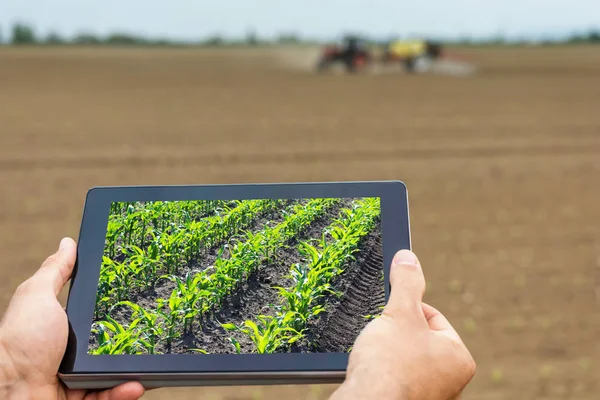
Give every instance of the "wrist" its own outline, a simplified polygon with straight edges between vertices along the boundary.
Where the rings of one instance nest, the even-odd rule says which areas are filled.
[[[13,360],[4,343],[0,334],[0,398],[5,399],[15,399],[19,397],[18,393],[22,393],[24,382],[23,376],[18,371],[14,364]]]

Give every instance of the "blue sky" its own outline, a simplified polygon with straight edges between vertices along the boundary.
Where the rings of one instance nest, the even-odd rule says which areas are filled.
[[[510,37],[525,36],[534,37],[553,36],[600,27],[600,0],[499,0],[495,1],[475,0],[425,0],[412,2],[393,0],[305,0],[301,1],[267,0],[214,0],[210,2],[194,0],[116,0],[94,1],[70,0],[0,0],[0,27],[4,38],[8,38],[10,26],[17,20],[32,23],[40,34],[47,34],[50,30],[69,36],[84,31],[102,35],[116,31],[134,33],[150,36],[192,40],[216,34],[234,37],[243,36],[252,26],[260,36],[273,36],[283,32],[295,32],[306,36],[318,38],[335,36],[348,31],[359,32],[374,36],[405,35],[430,35],[438,37],[487,36],[501,33]]]

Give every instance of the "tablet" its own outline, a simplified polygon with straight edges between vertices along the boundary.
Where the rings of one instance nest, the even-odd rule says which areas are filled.
[[[389,266],[398,249],[411,249],[407,189],[400,181],[359,182],[160,186],[96,187],[87,193],[78,243],[77,258],[66,306],[71,335],[58,375],[69,388],[103,389],[131,380],[141,381],[144,387],[321,383],[338,383],[344,380],[349,353],[362,328],[381,313],[389,295]]]

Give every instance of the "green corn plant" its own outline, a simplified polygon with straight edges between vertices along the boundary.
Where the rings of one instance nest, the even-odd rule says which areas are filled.
[[[146,238],[149,233],[153,233],[153,228],[151,222],[153,215],[151,210],[145,208],[139,211],[139,215],[141,227],[139,229],[139,238],[136,240],[139,240],[139,247],[144,249],[146,242]]]
[[[202,316],[211,308],[210,298],[214,293],[210,291],[212,280],[212,276],[207,276],[203,274],[196,274],[192,276],[191,282],[188,281],[187,285],[191,287],[192,286],[198,291],[196,303],[195,307],[198,311],[199,323],[201,327],[203,324]],[[187,282],[187,276],[186,279]]]
[[[108,223],[106,237],[106,243],[105,247],[108,251],[108,255],[110,258],[114,258],[116,252],[117,238],[122,234],[122,230],[124,226],[123,222],[117,219],[111,219]]]
[[[112,260],[108,261],[107,262],[107,258],[103,258],[103,263],[100,272],[99,282],[98,287],[96,293],[96,304],[94,317],[97,318],[101,315],[102,310],[107,310],[111,299],[111,295],[114,290],[112,287],[113,282],[116,277],[115,270],[111,268]]]
[[[236,339],[232,337],[228,337],[228,341],[233,345],[235,350],[237,354],[241,354],[241,348],[240,344]],[[227,323],[225,329],[230,330],[238,330],[237,327],[238,326],[233,325],[230,327]]]
[[[144,288],[152,286],[157,278],[157,273],[160,256],[153,243],[151,251],[146,252],[133,244],[128,252],[129,257],[128,257],[127,262],[129,262],[130,268],[135,276],[136,285]]]
[[[148,209],[150,212],[149,218],[152,226],[155,232],[159,235],[163,231],[164,213],[165,206],[163,202],[159,201],[154,201],[156,202],[152,202],[148,205]]]
[[[141,335],[145,337],[145,340],[141,342],[144,346],[149,354],[155,354],[155,348],[164,332],[161,321],[158,314],[149,311],[129,301],[121,301],[123,302],[116,303],[113,308],[119,306],[126,306],[132,309],[133,312],[132,317],[135,321],[139,321]]]
[[[297,341],[303,336],[302,332],[299,332],[288,326],[285,326],[285,322],[272,316],[262,315],[257,316],[258,324],[249,320],[245,321],[243,327],[237,326],[233,324],[222,324],[223,328],[229,331],[235,331],[243,333],[249,337],[256,347],[257,353],[272,353],[276,351],[285,344],[291,344]],[[242,352],[239,343],[234,339],[230,337],[230,341],[234,346],[237,353]]]
[[[171,234],[164,232],[160,235],[159,241],[162,255],[165,257],[166,265],[166,269],[168,273],[176,273],[178,268],[178,264],[179,248],[181,243],[181,239],[185,236],[185,231],[179,231],[181,232]]]
[[[204,247],[204,239],[207,232],[203,229],[205,226],[205,221],[192,221],[187,227],[186,233],[186,237],[185,241],[187,242],[185,248],[186,258],[188,263],[196,257],[200,256],[200,252]]]
[[[117,262],[103,255],[103,262],[101,270],[100,286],[104,289],[104,285],[108,285],[108,297],[112,298],[113,294],[117,302],[126,299],[133,278],[133,272],[127,261],[123,262]],[[100,296],[106,297],[104,291]]]
[[[143,341],[139,336],[139,333],[135,329],[140,320],[136,319],[127,327],[123,326],[108,315],[105,320],[95,322],[98,328],[91,331],[97,334],[99,344],[98,348],[90,353],[96,355],[105,354],[139,354],[144,346]]]
[[[204,287],[209,281],[203,276],[192,271],[188,271],[184,279],[183,280],[177,276],[166,276],[164,277],[176,283],[177,296],[180,301],[180,309],[183,314],[183,329],[184,333],[188,333],[192,326],[192,322],[196,316],[200,314],[204,305],[202,300],[211,295],[211,292],[205,289]],[[200,300],[200,308],[196,305]]]
[[[171,347],[172,341],[180,336],[178,330],[180,318],[188,312],[183,307],[183,299],[180,297],[179,292],[176,287],[172,292],[168,300],[162,298],[157,300],[157,312],[165,321],[166,337],[165,337],[168,349]]]
[[[177,297],[181,299],[181,311],[183,314],[184,328],[184,332],[188,332],[191,328],[193,319],[197,316],[201,317],[198,320],[200,327],[202,326],[202,314],[207,311],[210,303],[207,301],[213,293],[207,289],[213,280],[213,276],[207,276],[196,271],[188,271],[182,280],[179,276],[171,275],[165,275],[160,278],[168,279],[176,284]]]
[[[151,269],[150,274],[150,281],[148,286],[154,287],[157,279],[157,274],[161,267],[162,259],[162,255],[159,250],[159,245],[154,240],[148,247],[144,253],[143,258],[144,263],[149,264]]]
[[[238,262],[233,263],[228,261],[228,259],[220,258],[219,255],[215,261],[214,271],[210,276],[210,280],[208,283],[207,287],[210,292],[212,297],[211,304],[206,304],[209,308],[213,306],[221,306],[223,299],[230,294],[238,280],[236,277],[239,273],[241,264]],[[221,251],[219,253],[220,256]]]
[[[301,330],[303,326],[307,323],[308,319],[316,316],[325,310],[322,305],[315,305],[326,292],[335,293],[328,284],[321,284],[318,279],[324,268],[311,268],[311,265],[305,265],[297,263],[293,266],[288,277],[293,282],[293,286],[287,288],[276,286],[273,288],[278,290],[280,296],[284,299],[286,308],[284,312],[289,312],[296,316],[293,327],[297,330]],[[329,269],[334,269],[331,267],[325,267]]]
[[[110,216],[116,215],[120,214],[121,207],[121,203],[117,202],[112,202],[110,208]]]
[[[129,246],[131,243],[134,232],[137,224],[140,219],[140,213],[136,211],[134,205],[129,205],[127,209],[127,214],[124,221],[125,235],[124,240],[126,245]]]

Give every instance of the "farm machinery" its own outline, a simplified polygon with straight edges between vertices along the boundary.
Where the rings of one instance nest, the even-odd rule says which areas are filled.
[[[322,72],[328,71],[335,66],[343,66],[346,71],[351,73],[369,70],[376,72],[393,71],[395,67],[400,67],[404,72],[411,73],[436,72],[457,75],[464,75],[472,72],[473,67],[447,54],[439,43],[427,40],[393,40],[381,46],[369,46],[363,41],[355,37],[346,37],[342,44],[325,46],[317,62],[317,71]]]
[[[442,58],[442,49],[440,44],[429,41],[422,40],[406,41],[395,40],[389,43],[385,47],[381,59],[382,65],[399,64],[403,65],[406,72],[416,72],[424,69],[433,63]]]
[[[317,71],[322,72],[327,71],[334,66],[340,65],[344,67],[347,72],[353,73],[363,69],[369,65],[373,60],[373,55],[363,41],[355,37],[347,37],[341,45],[329,45],[324,48],[317,63]]]

